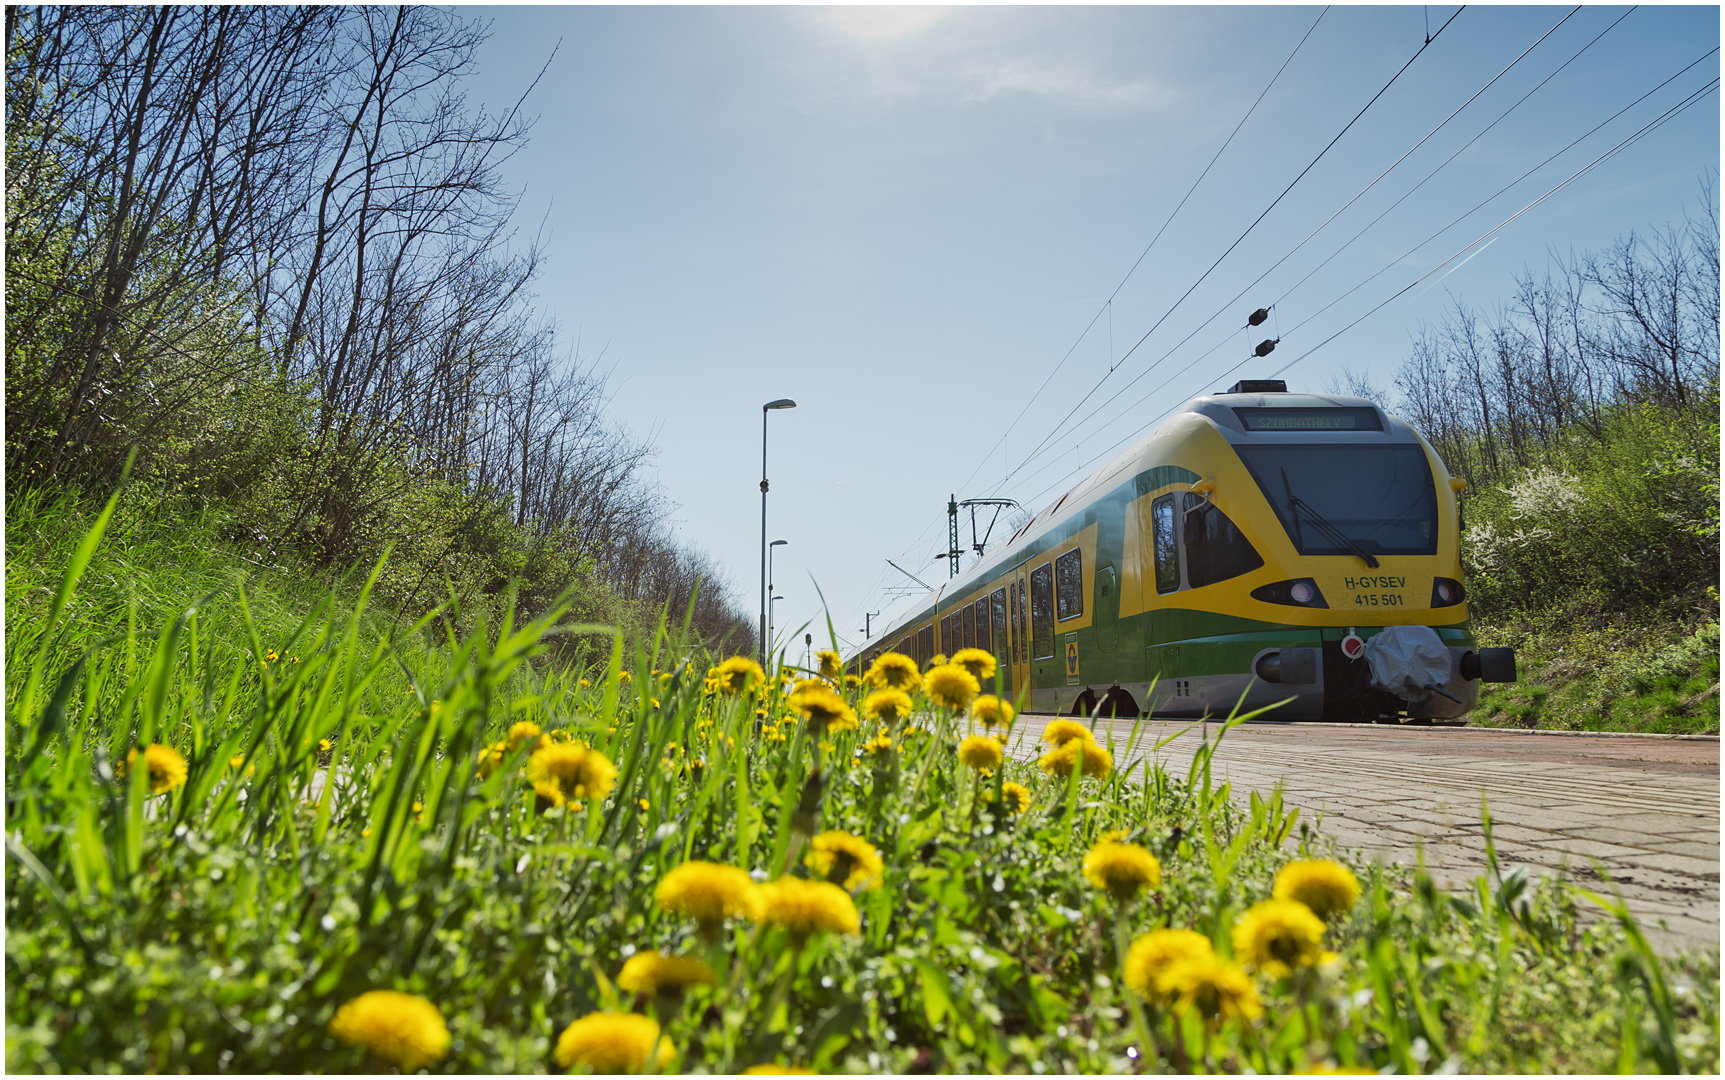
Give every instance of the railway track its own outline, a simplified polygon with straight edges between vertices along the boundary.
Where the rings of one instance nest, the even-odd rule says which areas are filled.
[[[1482,794],[1490,813],[1499,860],[1504,869],[1521,864],[1532,874],[1562,874],[1591,888],[1618,892],[1662,951],[1718,949],[1720,931],[1720,749],[1717,737],[1673,737],[1524,732],[1474,728],[1273,723],[1251,723],[1228,732],[1213,760],[1213,778],[1230,780],[1236,791],[1267,790],[1282,781],[1287,802],[1323,819],[1323,834],[1339,846],[1384,863],[1412,864],[1422,844],[1428,868],[1438,882],[1454,889],[1480,873],[1485,865]],[[1182,775],[1205,732],[1197,727],[1154,752],[1149,748],[1192,722],[1145,720],[1134,748],[1127,747],[1134,720],[1097,721],[1099,741],[1112,728],[1118,765],[1151,754]],[[1026,717],[1014,738],[1014,754],[1034,757],[1043,717]]]

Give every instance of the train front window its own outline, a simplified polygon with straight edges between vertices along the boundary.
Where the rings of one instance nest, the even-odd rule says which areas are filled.
[[[1355,555],[1353,547],[1340,544],[1310,513],[1296,507],[1296,499],[1363,552],[1373,555],[1428,555],[1437,552],[1437,500],[1432,474],[1422,447],[1414,445],[1270,445],[1235,447],[1301,555]]]

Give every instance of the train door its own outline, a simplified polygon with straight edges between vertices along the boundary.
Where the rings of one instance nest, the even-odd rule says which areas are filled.
[[[1003,663],[1009,662],[1011,692],[1019,707],[1027,708],[1029,703],[1031,651],[1028,612],[1028,562],[1016,567],[1008,576],[1007,599],[1008,621],[1010,628],[1010,648],[1001,659]]]

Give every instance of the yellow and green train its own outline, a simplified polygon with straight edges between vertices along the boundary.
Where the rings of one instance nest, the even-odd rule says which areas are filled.
[[[926,661],[974,645],[998,656],[1010,691],[1032,712],[1213,717],[1286,700],[1271,719],[1347,721],[1460,717],[1477,701],[1479,681],[1513,681],[1515,660],[1509,649],[1479,649],[1471,632],[1459,551],[1457,494],[1466,484],[1452,478],[1432,447],[1408,425],[1363,398],[1288,393],[1281,382],[1264,380],[1188,401],[1137,444],[1068,491],[974,565],[927,596],[851,659],[863,668],[888,648]],[[1405,664],[1410,644],[1424,659]]]

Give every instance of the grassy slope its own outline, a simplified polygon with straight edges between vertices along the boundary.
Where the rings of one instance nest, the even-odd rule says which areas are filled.
[[[1478,629],[1481,641],[1515,645],[1520,677],[1515,684],[1487,684],[1469,722],[1484,726],[1572,730],[1717,735],[1720,731],[1720,636],[1717,620],[1697,627],[1626,623],[1601,629],[1527,626]]]

